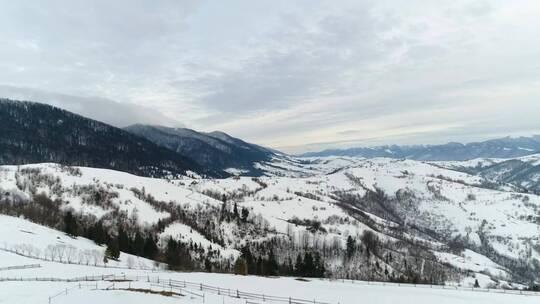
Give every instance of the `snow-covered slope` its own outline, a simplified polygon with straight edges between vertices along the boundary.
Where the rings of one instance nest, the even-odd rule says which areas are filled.
[[[447,281],[465,281],[473,275],[486,275],[485,285],[515,279],[521,274],[537,269],[540,258],[540,196],[518,192],[515,186],[503,183],[494,184],[482,176],[459,171],[445,164],[391,159],[366,159],[342,157],[320,158],[293,158],[283,157],[259,164],[267,176],[257,178],[241,177],[222,179],[198,179],[186,178],[178,180],[152,179],[104,169],[63,167],[55,164],[41,164],[21,166],[4,166],[0,168],[0,200],[28,201],[41,193],[60,203],[64,209],[111,220],[111,214],[124,214],[126,218],[142,227],[163,224],[159,239],[165,242],[170,236],[186,244],[196,244],[207,250],[219,250],[219,258],[231,262],[239,256],[242,245],[255,242],[275,244],[276,237],[292,243],[290,249],[295,254],[309,248],[333,253],[325,260],[328,272],[335,276],[348,276],[369,271],[377,272],[377,278],[405,273],[396,261],[389,260],[388,253],[418,260],[414,247],[420,249],[422,258],[433,263],[433,267],[449,267],[458,272],[447,277]],[[358,265],[344,267],[344,254],[349,235],[359,243]],[[380,239],[378,256],[365,256],[365,241],[361,239],[365,231],[371,231]],[[222,219],[219,209],[233,214],[233,206],[240,213],[246,210],[246,219]],[[284,262],[292,253],[281,248],[279,259]],[[175,206],[180,208],[182,217],[172,214],[178,212]]]
[[[477,159],[461,162],[457,161],[451,162],[440,162],[434,163],[444,167],[449,168],[481,176],[492,181],[500,183],[508,183],[516,186],[523,190],[540,193],[540,154],[535,154],[522,157],[509,159]]]
[[[15,254],[0,251],[0,261],[11,266],[18,266],[40,264],[38,268],[6,270],[0,271],[0,303],[18,304],[37,303],[85,303],[124,303],[141,304],[154,303],[158,304],[177,303],[196,304],[200,303],[215,304],[227,303],[232,304],[259,303],[288,303],[291,297],[291,303],[342,304],[351,304],[358,303],[359,299],[369,299],[370,303],[406,303],[427,304],[436,302],[453,304],[478,303],[494,304],[501,303],[537,303],[539,298],[532,293],[513,291],[474,289],[470,287],[436,286],[418,286],[403,284],[381,284],[358,281],[333,281],[313,279],[297,280],[293,278],[270,278],[224,274],[156,271],[98,267],[48,262],[22,257]],[[73,281],[59,281],[68,279]]]
[[[24,262],[31,260],[35,263],[52,262],[79,265],[90,265],[98,267],[110,267],[140,269],[147,269],[147,270],[163,268],[163,266],[156,268],[156,263],[150,260],[124,253],[121,253],[118,260],[108,260],[105,264],[104,257],[105,247],[100,246],[85,238],[69,236],[63,233],[53,229],[32,223],[26,220],[9,216],[0,215],[0,255],[4,258],[0,258],[0,268],[18,265],[29,265]]]

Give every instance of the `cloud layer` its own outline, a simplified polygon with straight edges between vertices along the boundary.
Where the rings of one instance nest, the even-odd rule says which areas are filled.
[[[3,1],[0,13],[0,56],[10,59],[0,62],[0,94],[47,102],[120,126],[138,122],[177,125],[181,122],[190,127],[207,131],[219,129],[258,143],[291,152],[300,152],[325,148],[392,143],[437,143],[451,140],[466,141],[505,135],[539,133],[540,125],[535,114],[540,113],[540,39],[540,5],[535,1],[306,1],[129,1],[52,1],[40,6],[30,1]]]

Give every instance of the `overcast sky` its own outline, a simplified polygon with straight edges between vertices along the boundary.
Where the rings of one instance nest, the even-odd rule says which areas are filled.
[[[136,122],[187,127],[204,131],[221,130],[249,141],[294,153],[331,148],[388,144],[440,143],[450,141],[466,142],[509,135],[540,134],[540,1],[459,1],[453,0],[333,1],[250,1],[133,1],[22,1],[0,0],[0,96],[46,102],[118,126],[125,126]]]

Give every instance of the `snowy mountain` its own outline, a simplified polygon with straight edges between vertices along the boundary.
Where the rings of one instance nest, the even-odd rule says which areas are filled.
[[[265,168],[266,176],[217,179],[184,178],[171,180],[142,177],[111,170],[43,164],[19,166],[4,166],[0,168],[0,213],[20,216],[65,232],[68,226],[67,213],[71,214],[77,228],[70,228],[71,233],[93,239],[109,246],[117,244],[122,251],[165,262],[175,269],[187,269],[232,272],[237,270],[238,263],[245,263],[248,274],[318,276],[404,282],[469,285],[478,280],[482,286],[511,288],[510,282],[528,284],[540,274],[540,196],[522,192],[518,186],[502,183],[493,183],[481,176],[446,168],[441,165],[408,160],[341,158],[280,159],[258,165]],[[144,244],[155,242],[157,248],[155,253],[145,253]]]
[[[151,271],[173,270],[219,272],[271,276],[353,279],[402,283],[523,289],[540,281],[540,198],[538,194],[540,158],[538,154],[513,158],[480,158],[464,161],[422,161],[399,158],[321,157],[293,157],[245,142],[221,132],[201,133],[193,130],[137,125],[122,130],[52,107],[35,103],[1,100],[0,105],[1,149],[0,192],[0,254],[53,263],[64,263],[72,266],[113,267]],[[508,139],[479,144],[476,151],[512,152]],[[417,154],[395,146],[411,158],[428,159],[426,147],[417,147]],[[533,151],[534,143],[522,138],[519,151]],[[454,153],[468,153],[472,146],[454,145]],[[430,155],[442,155],[443,148],[430,147]]]
[[[465,144],[459,143],[449,143],[441,145],[433,145],[401,146],[395,145],[375,147],[340,149],[325,150],[320,152],[312,152],[301,155],[307,157],[344,156],[372,158],[379,157],[384,157],[400,159],[401,158],[417,160],[431,161],[469,160],[479,158],[512,158],[524,156],[540,152],[540,135],[530,137],[522,137],[514,138],[508,137],[480,142],[469,143]]]
[[[54,162],[69,165],[78,165],[114,169],[147,176],[160,176],[184,174],[189,171],[210,176],[225,176],[224,172],[216,171],[200,166],[191,159],[159,146],[147,140],[120,129],[69,112],[55,107],[43,104],[0,99],[0,152],[0,164],[20,164],[42,162]]]
[[[523,157],[508,159],[476,159],[464,162],[445,162],[435,163],[441,166],[481,176],[487,179],[500,183],[507,183],[512,184],[522,189],[522,191],[529,191],[537,194],[540,193],[540,153]]]
[[[189,158],[193,159],[200,165],[207,168],[212,168],[216,170],[225,170],[235,174],[239,173],[253,176],[257,176],[263,174],[260,170],[254,167],[254,163],[259,162],[266,162],[272,157],[276,155],[273,151],[253,144],[247,143],[239,139],[230,136],[222,132],[218,132],[204,133],[185,128],[170,128],[161,126],[139,125],[133,125],[125,128],[125,130],[134,134],[145,138],[159,145],[167,148]]]

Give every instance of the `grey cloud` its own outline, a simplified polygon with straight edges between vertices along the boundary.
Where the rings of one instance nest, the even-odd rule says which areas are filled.
[[[96,97],[82,97],[43,91],[29,88],[0,85],[0,97],[21,100],[26,100],[50,104],[84,116],[119,127],[124,127],[135,123],[156,124],[177,127],[183,126],[183,124],[175,120],[165,116],[153,108],[118,102],[109,99]]]
[[[181,121],[193,128],[207,130],[220,129],[258,143],[277,147],[315,143],[348,144],[370,138],[374,141],[407,142],[467,139],[467,128],[488,136],[497,130],[515,133],[537,129],[539,120],[526,115],[537,110],[539,77],[537,59],[540,51],[538,17],[540,6],[536,1],[432,1],[412,0],[402,3],[390,0],[250,1],[114,1],[50,0],[40,6],[32,1],[0,1],[0,70],[0,83],[24,98],[56,104],[77,112],[118,125],[128,124],[132,121],[171,124]],[[416,132],[406,123],[418,120],[419,125],[438,127]],[[98,105],[118,110],[95,111]],[[408,133],[396,132],[401,125]],[[505,102],[514,104],[516,109],[505,106]],[[514,117],[528,117],[528,123]],[[125,118],[111,113],[126,113]]]
[[[349,83],[351,74],[369,73],[369,66],[386,56],[381,50],[383,40],[380,36],[382,32],[391,28],[384,18],[374,16],[368,6],[350,11],[341,10],[337,13],[324,14],[316,20],[308,21],[304,24],[285,16],[277,29],[261,37],[253,38],[255,45],[269,45],[261,53],[246,59],[238,60],[238,66],[231,70],[223,70],[216,74],[197,80],[207,92],[201,101],[211,107],[229,114],[233,113],[237,114],[283,108],[302,102],[307,102],[314,96],[330,96],[338,90],[341,95],[347,87],[354,84]],[[391,51],[392,45],[388,45],[385,51]]]

